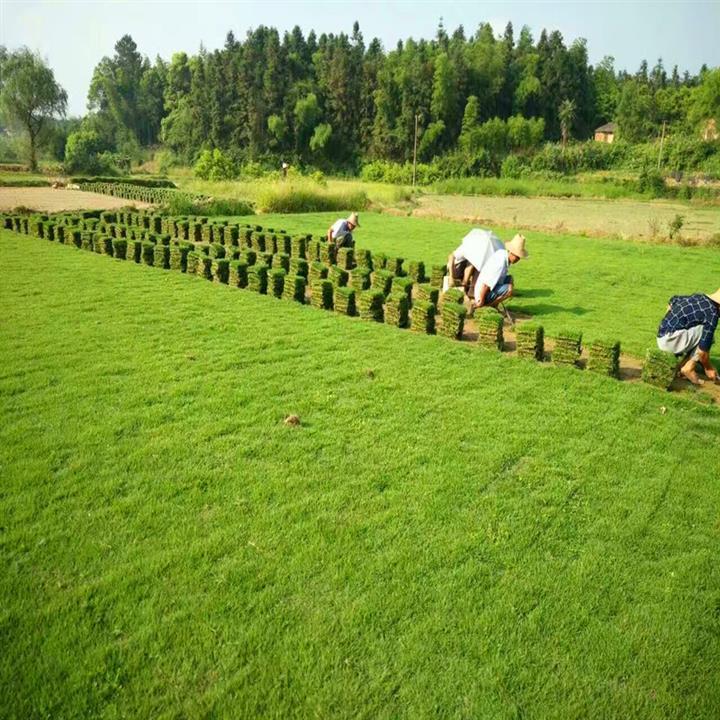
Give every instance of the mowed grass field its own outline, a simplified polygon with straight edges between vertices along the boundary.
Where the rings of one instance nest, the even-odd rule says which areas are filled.
[[[2,231],[0,235],[0,353],[0,563],[0,708],[4,717],[551,718],[712,718],[720,714],[719,411],[648,387],[520,360],[436,337],[424,336]],[[451,229],[412,234],[401,231],[371,240],[374,219],[367,215],[359,241],[382,250],[418,245],[419,257],[442,257]],[[549,285],[550,261],[538,259],[529,288],[563,288],[522,302],[588,306],[558,281]],[[630,273],[651,264],[644,252],[676,249],[627,246]],[[538,258],[552,251],[552,240],[533,236],[529,246]],[[282,424],[290,412],[301,417],[299,428]],[[612,317],[606,307],[595,321]]]
[[[720,285],[720,253],[717,249],[646,244],[626,241],[524,231],[530,256],[511,268],[518,295],[507,305],[511,310],[534,317],[550,334],[566,328],[582,331],[586,340],[605,338],[621,340],[624,351],[642,356],[647,347],[655,347],[655,335],[671,295],[715,291]],[[445,264],[449,253],[456,248],[472,226],[466,223],[393,216],[375,213],[360,213],[361,228],[354,233],[357,246],[431,264]],[[338,215],[331,213],[297,215],[266,215],[245,220],[293,232],[324,234]],[[493,228],[502,240],[509,241],[516,231],[512,229]]]

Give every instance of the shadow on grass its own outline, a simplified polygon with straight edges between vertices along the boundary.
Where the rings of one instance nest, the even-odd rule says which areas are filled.
[[[515,291],[515,297],[527,298],[546,297],[553,295],[553,291],[548,288],[531,288],[527,289],[520,289]]]
[[[586,314],[589,311],[585,308],[579,306],[569,307],[553,304],[542,303],[535,305],[522,306],[522,313],[533,316],[546,315],[558,313],[569,313],[578,316]]]

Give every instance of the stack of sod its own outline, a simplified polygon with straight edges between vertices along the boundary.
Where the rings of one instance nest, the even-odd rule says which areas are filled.
[[[333,308],[333,284],[329,280],[319,279],[312,283],[311,288],[311,305],[317,308],[329,310]]]
[[[229,268],[229,275],[228,282],[230,286],[243,288],[247,286],[247,277],[248,267],[247,263],[240,260],[230,261]]]
[[[385,295],[389,294],[392,284],[394,274],[388,270],[380,269],[376,269],[372,274],[371,289],[382,292]]]
[[[319,280],[327,278],[328,272],[328,267],[319,261],[315,261],[310,264],[309,269],[309,280],[311,285],[315,282]]]
[[[267,294],[267,283],[268,267],[263,264],[254,264],[256,265],[249,266],[247,272],[247,289],[263,294]]]
[[[249,266],[255,264],[257,257],[255,251],[248,249],[240,253],[237,259],[245,263]]]
[[[336,255],[336,264],[341,268],[345,270],[350,270],[354,264],[354,252],[352,248],[347,247],[338,248]]]
[[[306,258],[306,238],[303,236],[293,236],[291,239],[291,255],[296,258]]]
[[[112,242],[113,248],[113,253],[115,257],[123,260],[126,258],[127,248],[127,241],[123,238],[118,238]]]
[[[442,287],[443,279],[446,273],[446,266],[442,265],[433,265],[431,268],[430,280],[430,284],[435,287]]]
[[[334,291],[334,308],[337,313],[354,316],[356,313],[356,290],[348,287],[336,287]]]
[[[401,292],[405,294],[408,300],[408,303],[411,304],[412,298],[413,280],[409,277],[393,277],[391,284],[391,292]]]
[[[239,243],[239,228],[236,226],[230,226],[225,229],[225,245],[231,245],[237,247]]]
[[[282,269],[288,272],[290,265],[290,255],[283,253],[278,253],[274,255],[270,255],[266,258],[266,262],[274,269]]]
[[[379,322],[383,322],[383,313],[384,293],[380,291],[371,289],[367,291],[359,292],[357,302],[360,318],[375,320]]]
[[[216,258],[212,260],[211,271],[214,282],[227,284],[229,277],[229,266],[230,260],[226,258]]]
[[[672,354],[656,349],[648,349],[646,354],[642,372],[642,381],[661,388],[667,390],[670,386],[675,378],[677,370],[678,362],[677,358]]]
[[[503,319],[501,314],[493,308],[482,308],[477,312],[478,343],[480,346],[499,350],[503,350]]]
[[[265,248],[266,252],[274,254],[278,252],[281,252],[285,249],[281,248],[278,248],[276,236],[272,234],[266,233]]]
[[[408,276],[417,283],[423,283],[425,280],[425,267],[424,262],[420,261],[410,261],[408,268]]]
[[[291,257],[288,270],[289,274],[296,275],[300,275],[307,278],[308,274],[308,263],[305,259],[298,257]]]
[[[284,284],[286,274],[286,270],[283,268],[273,268],[269,274],[268,292],[276,298],[281,298],[283,294]]]
[[[142,260],[145,264],[150,266],[154,265],[154,257],[156,245],[149,241],[141,241],[142,253]]]
[[[442,324],[439,330],[440,334],[446,337],[459,340],[462,339],[465,318],[467,313],[465,306],[461,304],[453,302],[444,302],[441,312]]]
[[[283,298],[289,300],[293,300],[300,303],[305,303],[305,298],[306,280],[304,276],[291,274],[285,277],[284,281]]]
[[[45,224],[45,239],[52,241],[56,240],[55,239],[55,224],[49,222]],[[22,219],[17,216],[14,220],[14,231],[19,233],[22,232],[22,227],[21,225]]]
[[[555,338],[555,346],[551,356],[554,363],[564,365],[574,366],[578,360],[581,350],[582,333],[566,330],[560,332]]]
[[[328,277],[334,285],[342,287],[346,286],[348,281],[348,272],[342,268],[337,265],[331,265],[329,269]]]
[[[212,280],[212,265],[213,259],[206,255],[201,254],[196,270],[197,275],[204,278],[208,280]]]
[[[464,293],[462,289],[458,288],[451,288],[441,295],[442,300],[442,304],[449,304],[453,303],[458,304],[462,304],[464,300]]]
[[[292,254],[292,241],[290,236],[284,234],[280,234],[276,239],[276,244],[275,242],[277,252],[282,252],[289,255]],[[307,248],[306,251],[307,254]]]
[[[595,340],[589,344],[589,356],[587,366],[588,370],[617,378],[619,374],[620,342],[618,341]]]
[[[392,257],[387,259],[386,268],[395,275],[403,275],[404,273],[402,265],[403,265],[404,259],[399,257]]]
[[[417,299],[430,302],[437,307],[440,289],[439,288],[427,283],[417,285]]]
[[[365,266],[359,266],[350,272],[349,282],[349,286],[359,291],[368,289],[370,286],[370,269]]]
[[[187,242],[181,242],[180,244],[171,246],[169,262],[170,269],[179,270],[186,273],[187,265],[187,256],[192,247],[192,244]]]
[[[325,241],[320,243],[320,251],[319,258],[321,262],[327,265],[333,264],[335,259],[335,246]]]
[[[516,343],[518,356],[534,360],[542,361],[544,354],[544,330],[543,326],[532,323],[524,323],[517,326],[516,335]]]
[[[314,262],[318,260],[320,256],[320,242],[316,239],[310,239],[306,244],[306,258],[310,263]]]
[[[162,269],[169,269],[169,248],[162,244],[158,244],[154,245],[153,256],[153,265]]]
[[[387,299],[385,305],[385,323],[402,328],[408,327],[408,312],[410,304],[407,294],[403,291],[393,291]]]
[[[196,251],[192,251],[188,253],[186,261],[186,272],[189,274],[197,274],[197,268],[200,262],[201,253]]]
[[[209,254],[211,258],[221,258],[225,257],[226,250],[224,246],[219,243],[215,242],[210,244],[209,249]]]
[[[128,248],[126,256],[127,260],[137,263],[141,263],[142,245],[142,241],[136,240],[128,240]]]
[[[266,265],[272,268],[274,260],[273,261],[274,256],[272,253],[268,253],[264,251],[261,251],[258,256],[258,262]],[[278,259],[275,266],[278,267],[278,266],[282,267],[281,259]]]
[[[94,249],[97,253],[106,255],[113,256],[113,246],[112,239],[107,235],[100,235],[96,240]]]
[[[203,224],[201,227],[201,241],[205,243],[210,243],[212,240],[212,226],[209,224]]]
[[[388,256],[383,253],[374,253],[372,261],[372,269],[375,271],[386,268],[388,260]]]
[[[416,300],[413,305],[411,316],[411,329],[417,331],[429,334],[435,334],[435,320],[436,308],[434,304],[430,302],[422,300]]]
[[[372,254],[370,250],[365,249],[355,248],[354,254],[355,258],[356,267],[367,268],[368,270],[372,270],[373,266]]]

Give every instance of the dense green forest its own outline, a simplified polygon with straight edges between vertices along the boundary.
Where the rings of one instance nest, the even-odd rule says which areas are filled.
[[[699,139],[703,124],[720,114],[720,71],[702,67],[697,75],[643,62],[635,74],[616,70],[611,56],[591,66],[585,41],[580,38],[567,45],[560,32],[543,30],[536,39],[526,26],[517,35],[509,22],[502,36],[496,36],[489,24],[481,24],[471,36],[460,26],[450,34],[440,25],[434,40],[403,40],[389,51],[376,39],[366,43],[356,21],[351,34],[304,34],[297,27],[281,36],[277,29],[261,26],[248,32],[243,42],[228,32],[223,49],[175,54],[168,63],[159,57],[152,64],[127,34],[116,43],[114,56],[103,58],[94,71],[88,95],[88,114],[80,121],[66,123],[67,143],[55,139],[53,148],[72,170],[106,170],[142,158],[142,148],[163,145],[168,162],[195,163],[202,151],[218,149],[215,175],[232,175],[233,169],[252,161],[276,166],[279,159],[327,170],[354,170],[371,161],[407,162],[413,157],[417,132],[417,159],[422,162],[445,157],[448,175],[497,174],[502,161],[510,152],[523,158],[547,143],[590,139],[596,126],[615,120],[619,138],[627,143],[647,143],[658,138],[664,125],[669,136]]]

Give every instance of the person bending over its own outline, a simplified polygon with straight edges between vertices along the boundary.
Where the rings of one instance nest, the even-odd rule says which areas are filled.
[[[350,216],[346,219],[339,219],[327,230],[327,238],[328,242],[334,242],[337,248],[345,246],[352,246],[352,233],[355,228],[359,227],[359,219],[356,212],[352,212]]]
[[[495,307],[511,297],[513,293],[513,278],[508,272],[510,266],[529,256],[525,248],[525,237],[518,234],[502,249],[496,250],[486,261],[474,277],[474,297],[472,305],[473,310],[480,307]]]

